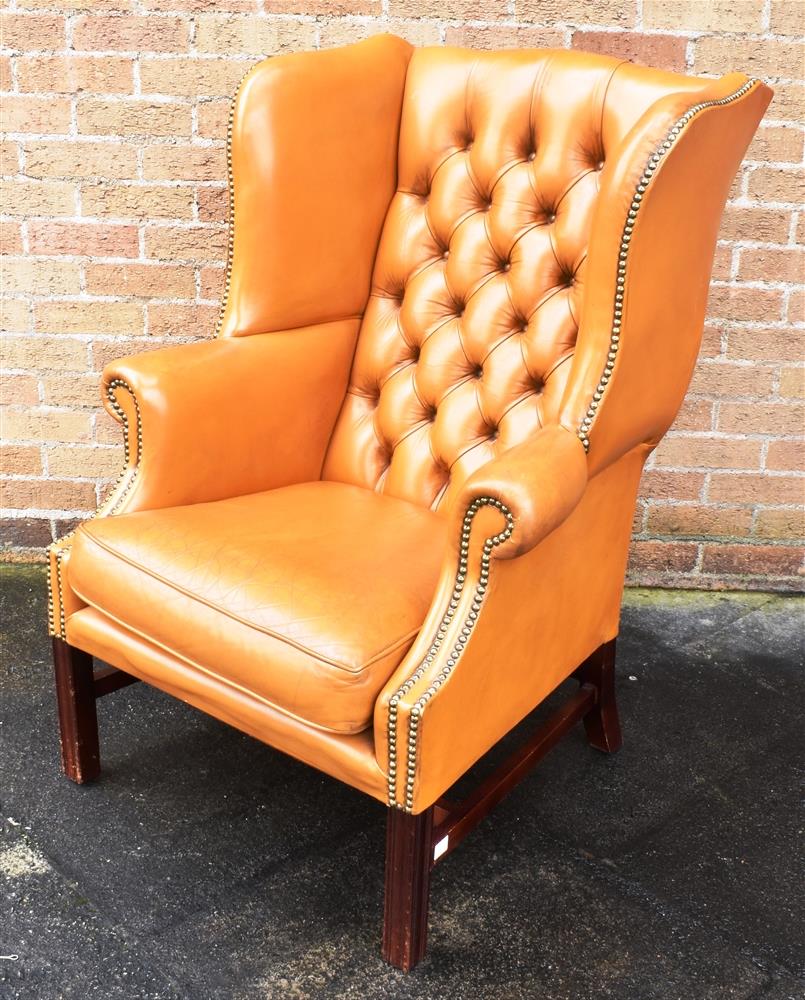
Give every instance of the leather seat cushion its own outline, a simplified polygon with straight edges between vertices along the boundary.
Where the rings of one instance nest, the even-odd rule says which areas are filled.
[[[422,624],[434,592],[446,544],[446,519],[417,505],[347,484],[317,481],[217,502],[127,514],[88,521],[77,530],[69,565],[70,584],[83,600],[119,623],[198,668],[310,724],[338,733],[354,733],[369,726],[378,693],[404,656]]]

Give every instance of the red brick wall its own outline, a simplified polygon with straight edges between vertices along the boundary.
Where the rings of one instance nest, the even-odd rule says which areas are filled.
[[[67,0],[12,0],[3,17],[2,77],[3,303],[3,538],[11,556],[31,556],[93,508],[122,462],[118,428],[99,407],[98,374],[107,361],[122,354],[212,334],[221,290],[226,239],[224,138],[229,96],[247,67],[263,54],[340,44],[380,31],[398,32],[418,44],[450,43],[480,47],[553,46],[613,53],[656,66],[706,75],[741,69],[772,82],[777,95],[736,182],[723,223],[701,358],[685,408],[646,471],[635,526],[631,580],[683,586],[797,587],[803,554],[803,345],[805,330],[800,207],[803,175],[802,80],[802,5],[794,0],[234,0]]]

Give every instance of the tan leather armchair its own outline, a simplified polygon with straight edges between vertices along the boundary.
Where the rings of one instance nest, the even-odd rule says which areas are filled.
[[[115,361],[104,371],[104,404],[123,425],[127,461],[120,481],[96,516],[51,548],[51,612],[64,769],[74,781],[87,782],[99,774],[95,698],[139,678],[371,795],[389,806],[383,955],[407,970],[424,954],[430,870],[570,727],[583,719],[591,745],[609,752],[621,745],[613,682],[614,648],[634,504],[643,462],[674,419],[696,361],[718,224],[732,177],[772,94],[766,86],[737,74],[706,80],[647,70],[612,58],[562,51],[483,53],[448,48],[416,49],[395,37],[380,37],[345,48],[262,61],[247,74],[234,101],[229,144],[231,239],[219,338]],[[455,780],[572,673],[581,681],[576,695],[469,800],[452,805],[443,797]],[[93,656],[113,665],[94,672]]]

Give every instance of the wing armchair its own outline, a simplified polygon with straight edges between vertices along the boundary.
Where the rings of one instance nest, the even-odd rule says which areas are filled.
[[[642,465],[675,417],[696,360],[717,229],[731,179],[772,93],[765,85],[736,74],[705,80],[643,69],[617,59],[563,51],[483,53],[447,48],[420,49],[388,35],[337,50],[281,57],[259,63],[245,76],[234,101],[229,138],[230,244],[218,338],[114,361],[103,374],[104,404],[123,426],[126,464],[120,480],[96,515],[50,548],[50,604],[64,771],[78,783],[100,773],[95,699],[139,678],[372,796],[388,806],[384,958],[407,970],[424,955],[430,870],[574,723],[583,720],[591,745],[608,752],[621,745],[613,678],[614,648],[633,511]],[[464,802],[451,805],[443,796],[462,774],[564,680],[575,673],[579,690],[526,745]]]

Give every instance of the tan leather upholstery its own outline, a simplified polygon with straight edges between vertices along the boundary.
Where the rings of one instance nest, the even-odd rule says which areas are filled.
[[[392,805],[419,813],[603,642],[615,636],[636,491],[643,463],[679,408],[696,358],[717,228],[731,179],[772,93],[737,73],[714,81],[661,73],[600,56],[548,51],[482,53],[446,48],[416,50],[388,36],[338,50],[277,58],[250,70],[234,104],[230,157],[234,218],[221,339],[116,361],[104,374],[106,405],[125,426],[128,459],[122,479],[95,519],[52,547],[51,626],[53,633]]]

